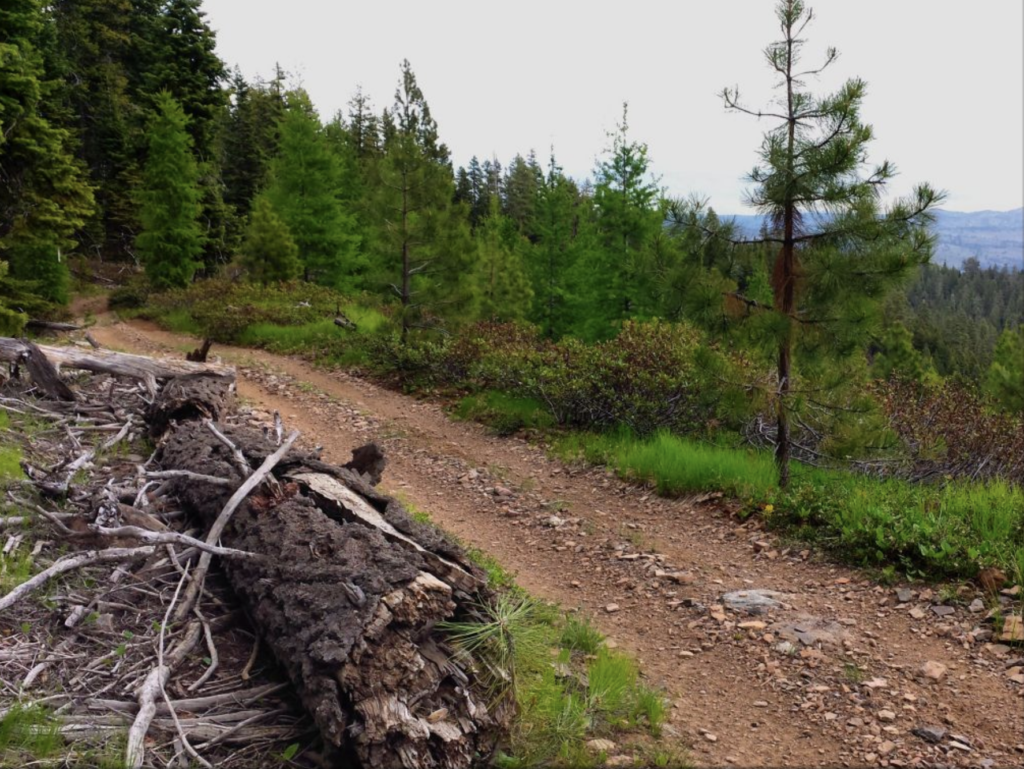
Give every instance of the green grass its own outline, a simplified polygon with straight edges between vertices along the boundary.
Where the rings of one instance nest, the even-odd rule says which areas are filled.
[[[938,485],[914,484],[896,479],[884,480],[840,470],[820,470],[793,462],[789,489],[780,492],[773,460],[768,453],[705,444],[662,433],[641,440],[626,433],[573,433],[559,439],[552,448],[555,454],[610,466],[625,479],[651,484],[665,497],[717,490],[741,499],[745,513],[763,512],[772,526],[799,540],[813,541],[854,564],[875,567],[895,565],[914,577],[971,577],[980,566],[996,565],[1011,573],[1024,573],[1024,490],[1000,481],[977,483],[953,481]]]
[[[586,618],[582,619],[572,616],[567,619],[560,641],[562,647],[571,651],[578,651],[585,654],[596,654],[603,644],[604,637]]]
[[[0,555],[0,595],[4,595],[14,588],[23,583],[33,574],[34,568],[33,560],[28,550],[16,550],[8,555]]]
[[[499,435],[511,435],[524,428],[547,429],[554,426],[554,420],[549,412],[541,402],[533,398],[513,396],[500,391],[490,390],[477,394],[466,396],[456,406],[453,413],[457,419],[478,421],[487,424]]]
[[[776,472],[771,457],[753,450],[736,450],[693,441],[663,432],[645,439],[638,439],[625,432],[601,434],[569,434],[555,443],[555,453],[567,458],[583,456],[588,462],[611,465],[623,478],[654,485],[658,493],[665,496],[676,496],[710,490],[719,490],[739,497],[764,496],[776,485]]]
[[[22,457],[21,451],[17,448],[12,446],[0,446],[0,486],[12,481],[24,479],[25,477],[24,473],[19,463]]]
[[[330,349],[333,353],[336,348],[340,351],[331,357],[345,357],[347,346],[345,342],[353,333],[364,336],[375,333],[387,322],[385,317],[375,310],[355,305],[346,305],[342,309],[345,315],[357,325],[355,332],[339,328],[332,317],[296,325],[283,325],[267,322],[260,322],[249,325],[239,334],[238,345],[257,347],[276,352],[288,353]]]
[[[204,336],[204,331],[201,325],[193,318],[188,309],[184,308],[175,308],[161,314],[159,318],[160,325],[172,332],[197,336]]]
[[[28,761],[36,761],[54,756],[63,746],[63,740],[59,732],[58,724],[50,718],[46,710],[37,706],[24,707],[16,704],[0,720],[0,762],[5,766],[25,765]]]

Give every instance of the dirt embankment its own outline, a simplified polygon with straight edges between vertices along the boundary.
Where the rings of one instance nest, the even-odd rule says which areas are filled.
[[[497,558],[530,592],[591,614],[603,632],[639,658],[647,678],[666,689],[672,700],[668,739],[690,744],[697,765],[776,766],[1012,766],[1024,760],[1024,650],[1000,644],[968,592],[950,606],[938,600],[956,589],[879,586],[860,572],[819,561],[813,553],[775,541],[753,521],[742,525],[714,502],[669,501],[622,483],[600,470],[568,468],[521,440],[496,438],[477,425],[453,422],[437,407],[336,372],[325,372],[295,358],[215,346],[214,353],[239,366],[239,394],[267,412],[280,411],[287,426],[300,429],[309,442],[323,445],[325,460],[344,462],[350,447],[374,439],[383,445],[390,465],[382,488],[424,510],[442,527]],[[197,340],[164,332],[147,323],[108,323],[92,330],[94,338],[110,348],[147,353],[191,350]],[[762,613],[744,607],[760,589],[776,604]]]

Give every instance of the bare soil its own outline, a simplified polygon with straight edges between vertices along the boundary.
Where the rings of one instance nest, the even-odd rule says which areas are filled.
[[[1023,649],[994,642],[983,612],[970,612],[966,605],[981,595],[974,586],[962,586],[949,614],[934,611],[957,587],[910,585],[914,597],[901,603],[893,586],[881,586],[862,571],[838,566],[799,546],[777,541],[755,521],[740,523],[724,500],[667,500],[616,479],[604,470],[567,466],[521,439],[492,437],[483,426],[451,420],[439,405],[390,391],[342,372],[324,370],[297,358],[215,345],[213,355],[239,367],[239,395],[268,414],[279,410],[287,429],[300,429],[306,446],[322,445],[325,460],[344,464],[352,447],[374,440],[383,447],[389,463],[381,489],[428,513],[438,525],[496,558],[529,592],[591,616],[601,631],[637,657],[649,682],[664,688],[672,703],[665,739],[690,747],[690,761],[699,766],[1020,766],[1024,761]],[[129,352],[182,355],[197,346],[197,339],[165,332],[145,322],[120,323],[105,315],[91,333],[102,345]],[[755,617],[722,606],[726,591],[778,590],[783,607]],[[935,745],[911,732],[925,726],[940,727],[944,735]],[[930,660],[946,667],[939,681],[921,675],[921,667]]]

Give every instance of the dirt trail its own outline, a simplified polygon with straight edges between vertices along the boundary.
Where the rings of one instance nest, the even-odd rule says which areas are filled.
[[[1008,766],[1024,764],[1024,678],[1014,665],[1024,665],[1024,651],[988,642],[982,613],[968,611],[973,592],[943,617],[937,591],[918,587],[900,603],[895,588],[876,585],[859,572],[815,560],[815,555],[777,543],[753,521],[742,525],[716,502],[669,501],[618,481],[602,470],[568,468],[522,440],[493,437],[478,425],[451,421],[439,407],[287,356],[216,346],[214,352],[239,367],[239,393],[261,410],[281,412],[287,428],[300,428],[307,444],[323,445],[326,459],[345,462],[351,448],[373,438],[383,445],[389,461],[382,487],[429,513],[435,522],[498,559],[530,592],[587,613],[615,643],[637,655],[646,677],[672,697],[668,738],[690,745],[692,762],[701,766]],[[115,323],[108,316],[91,333],[105,347],[144,353],[179,353],[197,346],[197,340],[165,332],[148,323]],[[778,590],[783,607],[755,617],[722,606],[723,593],[757,589]],[[919,727],[939,727],[946,732],[936,745],[911,732]],[[940,681],[924,678],[919,671],[927,660],[946,666]]]

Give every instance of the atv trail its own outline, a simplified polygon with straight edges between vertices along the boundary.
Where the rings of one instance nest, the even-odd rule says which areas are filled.
[[[1024,763],[1024,686],[1013,680],[1013,658],[1024,658],[1024,650],[986,642],[967,633],[985,626],[981,615],[967,610],[974,591],[946,617],[933,612],[939,588],[916,585],[914,599],[899,604],[894,588],[873,583],[863,572],[834,565],[805,550],[777,542],[754,521],[741,524],[723,500],[666,500],[618,480],[605,471],[566,466],[521,439],[494,437],[479,425],[451,420],[439,406],[388,390],[342,372],[319,369],[300,359],[253,350],[215,346],[214,353],[239,368],[238,393],[266,412],[280,411],[287,427],[300,429],[306,446],[323,445],[325,460],[344,463],[352,447],[375,439],[389,459],[382,488],[428,513],[434,522],[497,559],[530,593],[586,613],[611,640],[636,656],[649,683],[663,687],[672,702],[663,740],[689,748],[689,761],[699,766],[1006,766]],[[130,352],[179,355],[198,346],[198,340],[142,322],[121,323],[106,314],[91,333],[101,345]],[[758,589],[782,592],[784,607],[758,617],[722,608],[723,593]],[[911,732],[923,726],[940,726],[948,733],[934,745]],[[943,664],[947,673],[937,682],[919,674],[926,660]]]

